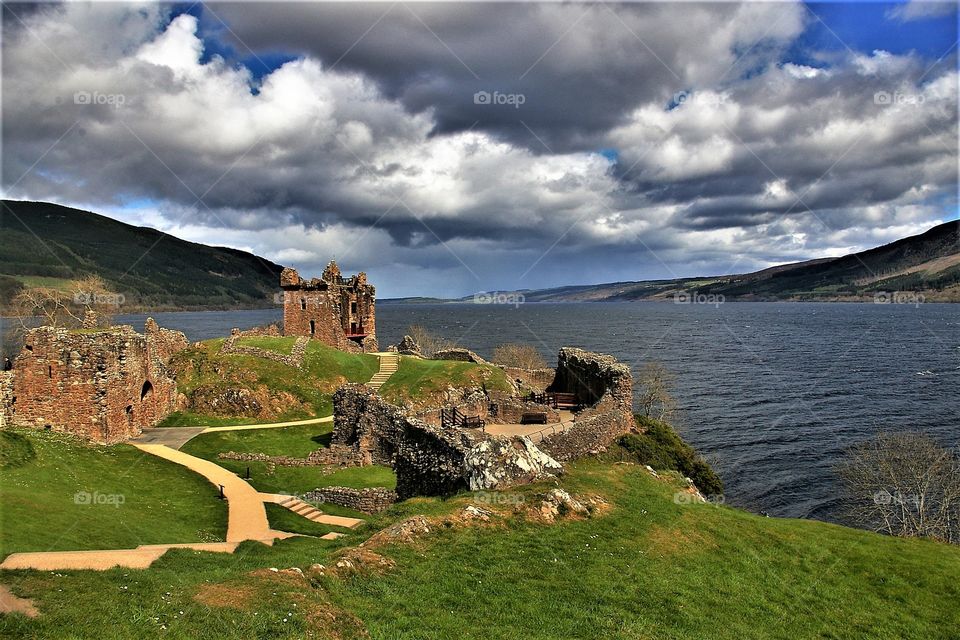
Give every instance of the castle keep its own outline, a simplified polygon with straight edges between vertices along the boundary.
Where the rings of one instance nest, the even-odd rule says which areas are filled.
[[[284,334],[290,336],[309,336],[337,349],[356,352],[376,352],[378,348],[375,332],[375,287],[367,282],[364,271],[348,278],[343,277],[337,264],[331,260],[319,279],[303,280],[295,269],[286,268],[281,272],[280,285],[283,292]]]

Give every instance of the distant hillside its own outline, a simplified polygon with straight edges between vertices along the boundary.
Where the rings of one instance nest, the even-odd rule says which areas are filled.
[[[269,306],[278,285],[281,266],[244,251],[188,242],[153,229],[132,226],[97,214],[50,203],[3,200],[0,209],[0,293],[5,301],[23,285],[61,286],[74,279],[91,274],[99,275],[126,298],[126,309],[213,309]]]
[[[646,281],[633,281],[518,291],[527,302],[581,302],[671,299],[679,292],[721,295],[728,300],[786,300],[841,301],[873,300],[881,292],[908,292],[922,294],[925,301],[960,302],[960,221],[951,221],[937,226],[922,234],[902,239],[880,247],[837,258],[825,258],[778,266],[747,274]],[[466,296],[455,301],[472,302],[475,296]],[[412,298],[395,301],[410,304]]]

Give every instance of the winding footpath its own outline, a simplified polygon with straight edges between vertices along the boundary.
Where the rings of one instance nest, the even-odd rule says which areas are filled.
[[[179,451],[180,447],[194,437],[204,433],[275,428],[331,422],[333,416],[298,421],[213,427],[150,428],[128,443],[144,452],[183,466],[203,476],[214,485],[221,488],[228,503],[228,524],[225,542],[156,544],[139,546],[132,549],[73,551],[25,552],[10,554],[0,565],[2,570],[27,569],[50,571],[67,570],[105,570],[115,567],[142,569],[148,567],[170,549],[181,548],[212,552],[232,553],[241,542],[252,540],[271,545],[277,540],[299,535],[271,529],[266,514],[264,502],[279,504],[313,521],[348,528],[359,526],[363,521],[358,519],[326,515],[291,496],[278,494],[262,494],[237,475],[212,462]],[[380,369],[367,384],[376,390],[398,368],[398,354],[380,353]],[[331,531],[320,538],[331,540],[343,535]]]

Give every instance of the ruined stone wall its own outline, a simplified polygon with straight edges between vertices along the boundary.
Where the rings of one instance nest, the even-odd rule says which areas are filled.
[[[220,354],[235,354],[248,355],[271,360],[297,368],[301,366],[305,357],[309,339],[301,336],[295,341],[290,354],[282,354],[278,352],[247,345],[237,345],[236,341],[242,337],[246,337],[245,333],[234,329],[231,334],[222,344],[220,350]]]
[[[555,378],[548,390],[576,394],[580,402],[590,405],[576,415],[573,426],[566,432],[547,436],[538,445],[557,460],[567,461],[599,452],[621,435],[630,431],[634,426],[632,406],[632,377],[629,367],[608,355],[589,352],[575,348],[565,347],[560,350]]]
[[[397,477],[397,494],[402,499],[417,495],[447,495],[462,490],[492,489],[535,480],[560,471],[562,467],[525,438],[495,438],[479,431],[454,428],[443,429],[406,415],[402,409],[388,403],[363,385],[345,385],[334,394],[334,444],[351,446],[366,454],[372,463],[392,465]]]
[[[567,431],[544,437],[538,446],[558,461],[566,462],[590,455],[600,453],[620,436],[630,431],[634,426],[632,414],[619,403],[608,392],[598,404],[581,412],[576,416],[573,426]]]
[[[469,362],[481,364],[485,364],[488,362],[477,354],[469,349],[457,347],[442,349],[435,352],[431,359],[438,360],[456,361]]]
[[[147,321],[145,334],[139,334],[126,325],[97,330],[73,330],[42,327],[29,331],[13,369],[13,388],[9,411],[11,422],[18,425],[68,432],[101,443],[115,443],[140,434],[143,428],[151,426],[177,408],[178,398],[174,380],[169,375],[167,365],[173,354],[188,346],[183,333],[160,329],[152,319]]]
[[[11,423],[11,416],[12,400],[14,396],[13,387],[13,371],[0,371],[0,429]]]
[[[606,392],[610,392],[618,402],[632,406],[632,376],[628,366],[617,361],[613,356],[590,352],[578,348],[562,347],[559,353],[555,378],[547,390],[559,392],[574,393],[582,404],[591,405],[599,402]]]
[[[338,349],[354,352],[377,350],[375,323],[375,288],[367,282],[366,275],[362,272],[350,278],[343,278],[335,262],[330,262],[320,279],[303,280],[294,269],[284,269],[281,274],[280,283],[283,293],[284,323],[283,335],[295,335],[311,337]]]
[[[548,388],[554,380],[556,373],[555,369],[551,368],[533,369],[525,369],[514,367],[509,367],[498,365],[505,373],[508,379],[515,383],[519,381],[522,387],[542,392]]]
[[[497,402],[498,410],[496,417],[491,417],[491,422],[496,422],[510,424],[517,424],[521,422],[522,415],[526,413],[539,412],[546,413],[547,423],[555,423],[560,422],[560,417],[556,410],[546,405],[526,401],[516,398],[504,398]]]
[[[384,511],[397,501],[398,497],[396,492],[385,488],[370,488],[360,489],[334,486],[316,489],[303,495],[302,499],[315,502],[334,504],[366,513],[375,514]]]
[[[300,458],[289,456],[272,456],[267,454],[255,452],[223,452],[218,454],[218,458],[241,461],[253,461],[264,462],[270,465],[300,467],[317,466],[342,468],[347,467],[365,466],[369,464],[368,458],[355,448],[341,445],[334,445],[328,448],[321,448],[312,452],[305,458]]]

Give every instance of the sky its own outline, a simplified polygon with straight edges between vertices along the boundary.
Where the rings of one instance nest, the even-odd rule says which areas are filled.
[[[442,296],[579,284],[748,272],[792,261],[850,253],[911,235],[958,216],[958,141],[957,4],[913,1],[904,3],[361,3],[75,3],[4,4],[2,51],[2,195],[7,198],[53,201],[159,229],[188,240],[249,250],[312,277],[334,258],[345,272],[366,271],[381,297]]]

